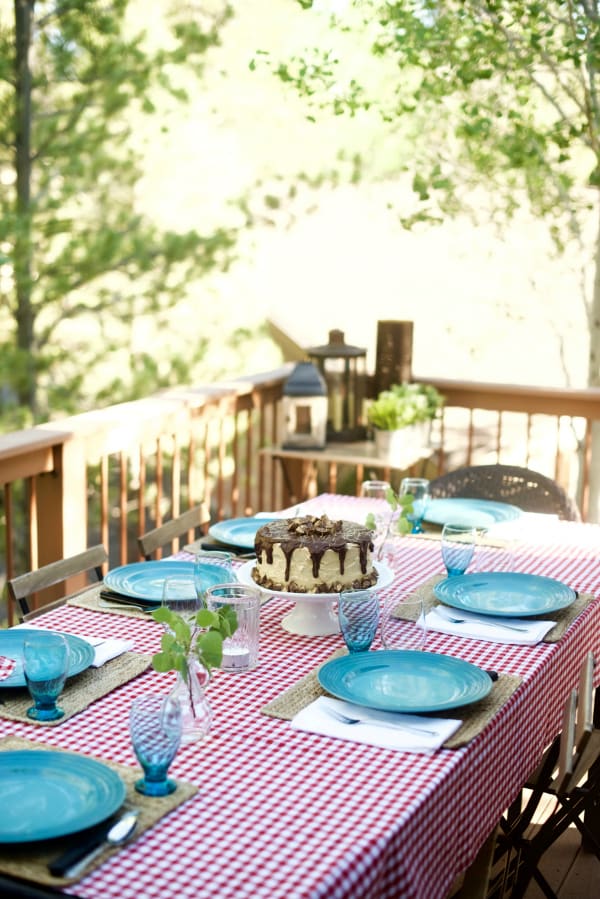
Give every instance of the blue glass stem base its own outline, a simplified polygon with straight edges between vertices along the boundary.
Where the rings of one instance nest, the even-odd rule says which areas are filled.
[[[143,778],[135,782],[135,790],[141,794],[155,797],[168,795],[174,792],[178,785],[171,779],[166,779],[162,781],[149,781]]]
[[[50,707],[43,707],[33,706],[27,709],[27,716],[33,720],[44,721],[50,721],[59,719],[63,717],[65,713],[63,709],[55,705]]]

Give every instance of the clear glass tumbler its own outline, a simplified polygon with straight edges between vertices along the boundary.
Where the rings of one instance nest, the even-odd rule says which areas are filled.
[[[389,650],[423,650],[425,646],[427,630],[425,620],[425,610],[422,597],[415,592],[406,592],[389,596],[384,603],[381,616],[380,636],[382,647]]]
[[[194,617],[201,607],[201,601],[196,589],[196,585],[193,577],[187,578],[166,578],[163,583],[162,605],[174,612],[178,614],[189,623],[193,621]]]
[[[412,511],[406,514],[412,525],[412,534],[423,533],[422,523],[426,513],[430,498],[429,489],[429,480],[424,478],[404,478],[401,482],[399,496],[410,496],[412,499]]]
[[[194,578],[197,594],[201,600],[204,600],[204,595],[207,588],[216,583],[231,583],[237,580],[233,565],[233,555],[225,551],[210,550],[196,552],[194,560]]]

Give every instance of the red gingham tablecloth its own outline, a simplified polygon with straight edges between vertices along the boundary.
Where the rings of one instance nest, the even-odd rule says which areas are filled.
[[[340,636],[302,637],[285,632],[280,623],[291,602],[275,596],[261,611],[260,665],[254,672],[236,675],[216,672],[208,692],[215,718],[209,739],[180,750],[171,769],[174,776],[197,783],[200,792],[69,890],[79,896],[127,899],[392,899],[443,899],[458,872],[465,869],[557,730],[566,694],[576,684],[579,665],[590,648],[600,657],[600,600],[593,601],[558,643],[524,647],[460,639],[442,634],[428,634],[427,650],[456,655],[484,667],[523,677],[521,686],[482,733],[461,750],[442,750],[432,755],[404,753],[293,731],[287,722],[260,714],[260,708],[302,677],[343,644]],[[131,698],[145,692],[167,692],[175,676],[148,671],[58,727],[50,728],[0,720],[0,735],[12,734],[135,766],[128,731]],[[519,543],[515,560],[518,570],[560,578],[576,589],[598,595],[600,588],[600,526],[559,522],[544,542]],[[157,651],[162,629],[154,622],[63,606],[40,618],[38,623],[84,635],[132,637],[137,651]],[[399,541],[394,560],[396,578],[385,592],[415,587],[442,569],[439,541],[408,537]],[[353,497],[324,495],[302,504],[302,511],[364,521],[365,501]]]

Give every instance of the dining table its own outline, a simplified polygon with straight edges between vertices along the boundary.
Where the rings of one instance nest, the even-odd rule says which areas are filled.
[[[456,877],[469,868],[498,820],[522,788],[545,749],[559,731],[565,698],[576,684],[581,663],[589,651],[600,657],[600,526],[533,516],[511,547],[514,570],[554,578],[573,588],[586,602],[558,640],[530,645],[498,642],[433,631],[427,633],[425,652],[455,657],[501,675],[512,687],[480,728],[466,741],[430,752],[392,749],[293,727],[289,717],[271,711],[328,660],[345,651],[340,632],[314,636],[292,632],[281,625],[294,600],[271,593],[261,607],[259,665],[251,671],[214,671],[207,692],[213,712],[212,730],[204,740],[180,747],[169,772],[179,784],[190,786],[189,796],[72,884],[59,886],[67,895],[91,899],[437,899],[447,897]],[[0,690],[0,744],[15,739],[140,770],[131,745],[128,720],[132,699],[148,692],[166,695],[174,684],[174,672],[159,673],[149,666],[55,727],[3,717]],[[150,615],[129,615],[117,609],[94,609],[68,601],[35,619],[35,625],[74,634],[130,640],[132,651],[148,657],[159,650],[162,628]],[[386,559],[393,573],[392,581],[379,590],[381,601],[445,576],[438,534],[400,536],[386,545]],[[339,494],[321,494],[293,509],[293,513],[365,522],[369,506],[367,499]],[[184,548],[173,558],[192,561],[193,555]],[[381,646],[377,635],[369,652],[375,658]],[[0,845],[0,875],[9,876],[1,861],[7,854]],[[500,540],[487,549],[502,552]]]

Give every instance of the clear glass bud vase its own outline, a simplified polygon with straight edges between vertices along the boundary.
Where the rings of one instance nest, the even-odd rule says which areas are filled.
[[[187,675],[185,679],[179,672],[171,695],[180,702],[182,713],[182,745],[199,741],[205,738],[210,731],[212,724],[212,710],[205,692],[209,679],[209,674],[194,655],[190,654],[187,659]]]

